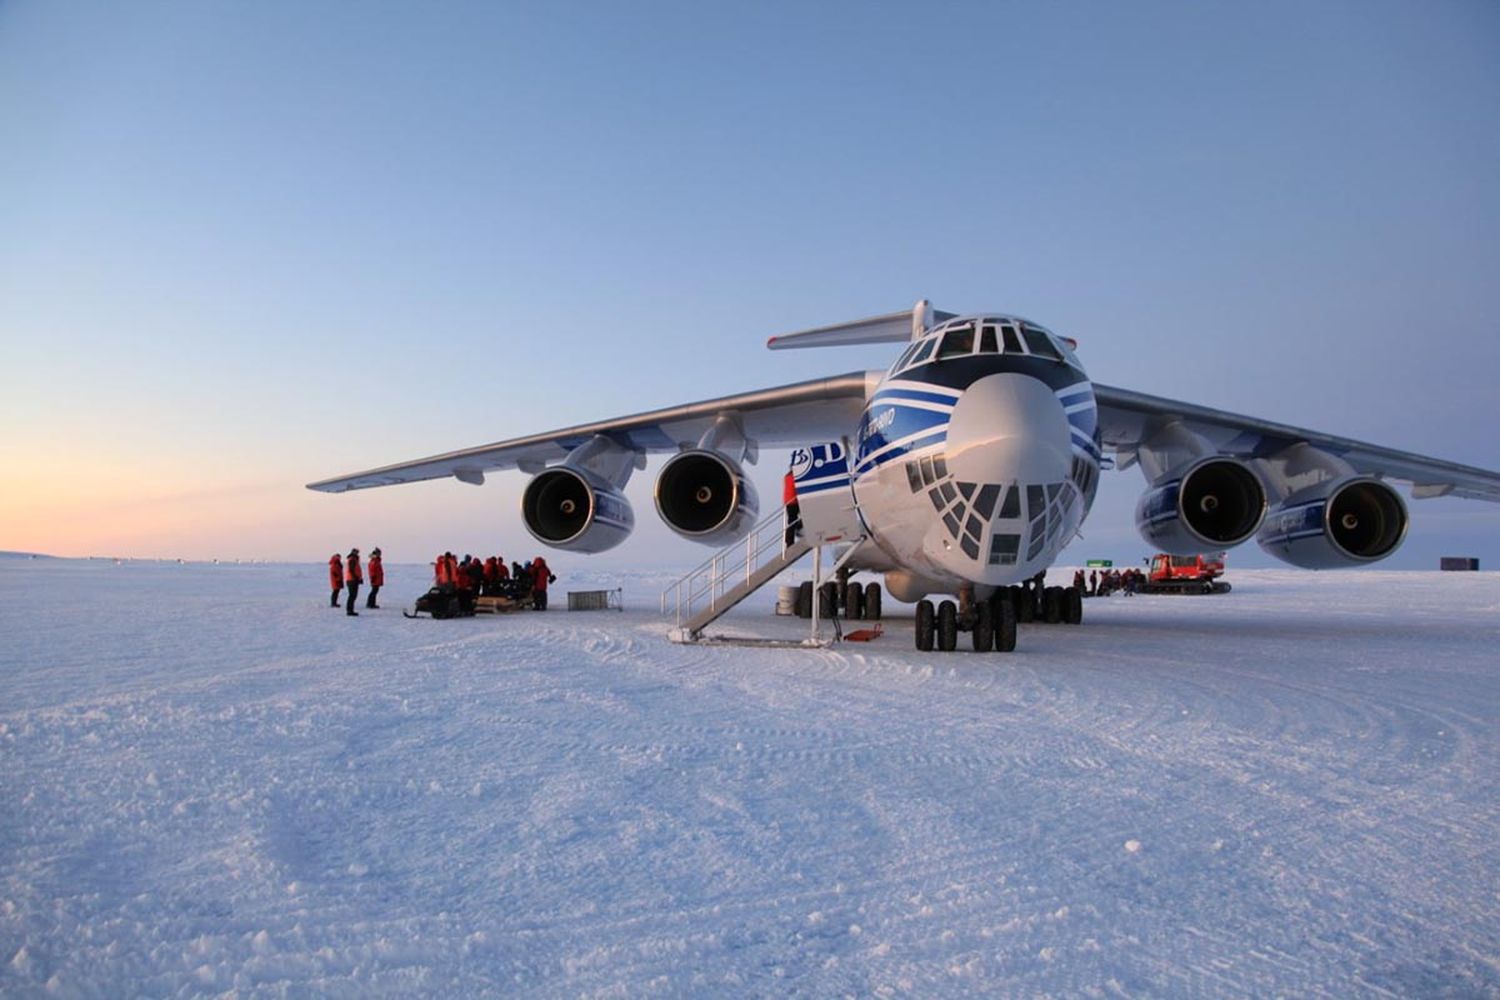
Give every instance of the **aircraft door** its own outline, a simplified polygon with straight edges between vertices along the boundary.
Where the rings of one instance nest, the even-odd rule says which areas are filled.
[[[790,464],[802,526],[802,537],[814,544],[856,539],[865,533],[852,491],[849,460],[850,452],[846,442],[840,441],[810,445],[792,450]]]

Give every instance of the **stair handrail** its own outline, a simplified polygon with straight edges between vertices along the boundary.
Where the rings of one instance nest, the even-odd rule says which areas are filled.
[[[732,576],[738,579],[742,568],[745,581],[749,582],[755,572],[769,561],[765,556],[767,550],[774,548],[778,557],[783,557],[787,549],[785,507],[779,507],[760,522],[744,538],[730,544],[709,557],[661,593],[661,612],[665,615],[669,594],[674,598],[676,622],[680,627],[685,613],[691,616],[694,603],[706,596],[712,609],[723,594],[723,585]],[[774,533],[767,530],[774,527]]]

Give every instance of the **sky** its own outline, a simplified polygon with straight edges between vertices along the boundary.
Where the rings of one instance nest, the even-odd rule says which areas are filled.
[[[610,416],[890,363],[890,346],[767,353],[766,336],[906,308],[923,296],[945,311],[1014,311],[1073,338],[1093,379],[1498,470],[1496,375],[1500,362],[1500,7],[1491,2],[812,4],[437,4],[49,3],[9,0],[0,18],[0,549],[67,555],[308,560],[380,544],[390,562],[424,562],[439,549],[523,557],[541,551],[518,521],[522,473],[495,474],[480,488],[450,480],[337,495],[309,493],[307,481]],[[1407,543],[1384,567],[1433,567],[1442,553],[1500,563],[1500,506],[1445,499],[1416,502]],[[1133,470],[1109,475],[1070,558],[1140,559],[1131,509],[1145,482]],[[629,484],[639,530],[595,565],[692,565],[711,551],[673,537],[654,517],[650,488],[659,459]],[[754,475],[774,499],[786,452],[766,452]],[[1252,544],[1230,556],[1243,565],[1272,565]]]

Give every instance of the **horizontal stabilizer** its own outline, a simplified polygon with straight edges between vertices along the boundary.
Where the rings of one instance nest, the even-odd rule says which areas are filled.
[[[934,323],[951,318],[954,314],[934,311],[927,300],[921,300],[910,310],[771,337],[767,343],[768,349],[777,350],[799,348],[842,346],[910,341],[920,338]]]

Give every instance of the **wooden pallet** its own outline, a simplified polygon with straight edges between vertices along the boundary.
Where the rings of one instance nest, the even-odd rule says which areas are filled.
[[[520,606],[517,602],[507,597],[493,596],[482,596],[475,599],[475,614],[495,614],[507,612]]]

